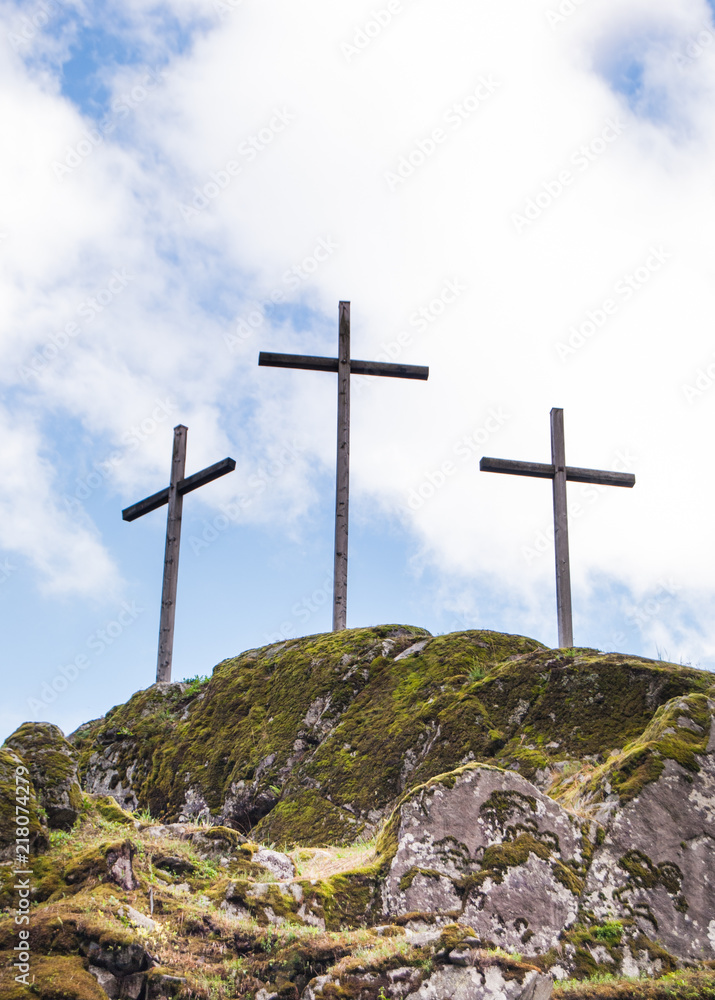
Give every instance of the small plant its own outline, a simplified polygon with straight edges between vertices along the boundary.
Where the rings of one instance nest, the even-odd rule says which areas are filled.
[[[120,736],[130,736],[130,737],[134,735],[130,729],[126,725],[121,727],[120,727],[117,733]]]
[[[481,663],[476,655],[471,656],[471,664],[467,672],[467,679],[469,683],[474,683],[484,678],[487,672],[485,668]]]
[[[209,677],[205,675],[197,675],[192,678],[187,679],[185,682],[187,686],[184,692],[184,697],[197,695],[201,690],[209,681]]]
[[[270,924],[266,927],[264,938],[262,944],[266,954],[270,954],[273,950],[277,950],[278,946],[278,935],[274,926]]]
[[[623,925],[618,921],[610,921],[593,928],[593,935],[597,940],[601,940],[610,945],[616,945],[621,942],[623,931]]]

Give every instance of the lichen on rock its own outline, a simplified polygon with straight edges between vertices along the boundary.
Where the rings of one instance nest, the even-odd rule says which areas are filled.
[[[489,766],[469,764],[456,771],[437,777],[406,796],[397,809],[396,849],[383,890],[384,910],[391,917],[415,911],[458,912],[462,921],[472,926],[479,938],[507,949],[525,950],[528,955],[547,951],[557,943],[560,933],[576,920],[583,862],[582,835],[579,822],[518,774]]]

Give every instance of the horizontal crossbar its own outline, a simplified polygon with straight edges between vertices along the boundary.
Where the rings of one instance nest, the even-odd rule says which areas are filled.
[[[236,462],[232,458],[227,458],[202,471],[180,481],[177,487],[179,494],[184,495],[235,470]],[[126,521],[132,521],[168,503],[169,495],[169,488],[165,488],[157,493],[122,511],[122,518]]]
[[[518,461],[504,460],[487,457],[483,457],[480,462],[480,471],[517,475],[539,478],[553,479],[555,475],[555,469],[553,465]],[[583,483],[631,488],[636,484],[635,476],[631,474],[607,471],[593,470],[566,466],[566,477],[568,481]]]
[[[338,373],[338,359],[323,357],[260,352],[258,366],[266,366]],[[355,360],[351,360],[350,366],[351,374],[427,380],[429,376],[429,368],[424,366],[406,365],[390,363]]]

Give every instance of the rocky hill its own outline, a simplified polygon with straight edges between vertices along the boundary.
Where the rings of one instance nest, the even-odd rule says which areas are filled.
[[[548,997],[715,997],[715,677],[691,668],[591,649],[550,650],[524,637],[475,630],[434,637],[420,628],[385,626],[294,640],[252,651],[218,665],[210,678],[149,688],[68,737],[48,723],[25,723],[0,750],[0,907],[0,996],[9,1000],[178,997],[335,1000],[441,999],[544,1000]],[[33,851],[28,938],[20,938],[15,812],[18,780],[24,783],[27,837]],[[17,947],[30,947],[30,978],[17,978]]]

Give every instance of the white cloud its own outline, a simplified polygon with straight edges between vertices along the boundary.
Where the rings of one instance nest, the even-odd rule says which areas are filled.
[[[27,423],[12,419],[5,411],[0,411],[0,466],[3,470],[2,493],[0,497],[0,545],[5,551],[29,560],[42,582],[43,592],[59,596],[80,595],[87,597],[96,596],[99,587],[108,598],[120,583],[109,556],[91,525],[75,523],[63,505],[56,486],[56,474],[37,429]]]
[[[583,3],[562,23],[551,26],[545,13],[558,5],[405,2],[389,24],[367,29],[374,8],[358,3],[245,1],[169,64],[164,79],[72,173],[59,182],[50,168],[89,126],[46,79],[28,76],[15,58],[5,62],[1,117],[10,155],[0,170],[5,198],[0,214],[6,286],[2,308],[4,366],[13,372],[122,267],[137,276],[27,390],[28,405],[57,407],[114,445],[164,397],[176,397],[179,417],[191,427],[190,461],[210,463],[239,443],[239,471],[215,493],[222,502],[246,488],[251,470],[290,440],[299,442],[299,458],[282,479],[272,504],[245,516],[266,519],[278,510],[292,523],[312,508],[315,464],[330,469],[334,458],[332,377],[255,368],[258,349],[326,353],[336,346],[338,299],[352,299],[354,356],[376,356],[403,331],[411,334],[399,360],[432,366],[428,385],[382,380],[354,390],[353,484],[410,525],[428,558],[444,572],[501,588],[502,597],[539,614],[552,557],[526,562],[523,552],[550,522],[550,486],[477,472],[482,436],[471,458],[456,451],[464,437],[484,428],[493,409],[510,415],[485,441],[483,454],[548,461],[550,407],[565,407],[568,462],[609,469],[620,451],[632,455],[635,491],[610,490],[572,523],[574,584],[583,599],[605,573],[642,601],[669,573],[700,594],[712,595],[710,493],[712,474],[706,462],[715,388],[687,404],[682,390],[712,358],[713,270],[715,44],[685,63],[679,57],[713,19],[704,1]],[[116,469],[113,481],[124,498],[166,475],[169,423]],[[298,331],[264,306],[274,289],[326,316],[318,330]],[[572,356],[560,358],[556,350],[610,298],[619,308]],[[625,57],[642,60],[644,93],[631,108],[612,82]],[[422,333],[409,317],[431,304],[454,278],[467,287]],[[292,290],[284,275],[310,256],[321,238],[338,244],[334,254]],[[410,509],[407,498],[451,461],[455,470],[420,510]],[[256,307],[264,317],[232,353],[223,340]],[[664,259],[628,296],[617,287],[653,259],[653,247]],[[715,644],[704,604],[694,599],[707,656]],[[64,552],[74,529],[50,517],[47,528]],[[345,55],[359,28],[376,34],[357,56]],[[186,220],[178,206],[193,203],[199,189],[208,206]],[[175,2],[170,8],[192,24],[201,5]],[[117,69],[114,96],[127,92],[132,73]],[[398,184],[388,178],[412,155],[413,172]],[[151,5],[137,3],[131,9],[138,19]]]

